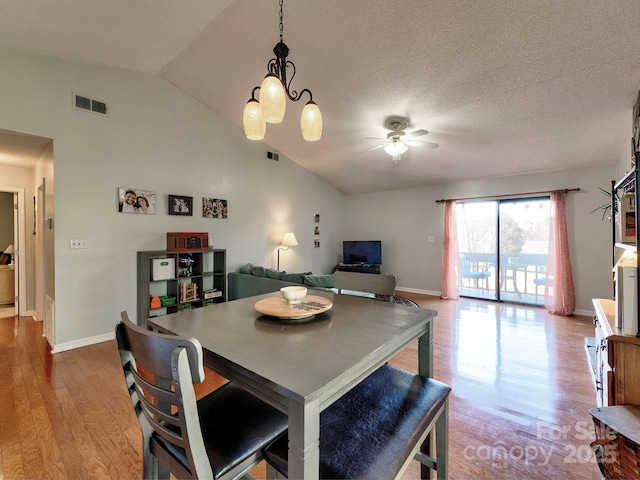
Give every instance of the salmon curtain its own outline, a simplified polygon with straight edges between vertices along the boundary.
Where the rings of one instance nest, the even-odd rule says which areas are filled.
[[[443,245],[443,265],[441,293],[441,298],[455,300],[459,299],[458,277],[459,266],[457,234],[455,212],[456,201],[448,200],[445,204],[444,234]]]
[[[561,191],[551,192],[551,209],[552,215],[550,233],[548,257],[547,274],[545,285],[545,307],[549,313],[568,316],[574,313],[576,305],[575,293],[569,247],[566,218],[566,191]]]

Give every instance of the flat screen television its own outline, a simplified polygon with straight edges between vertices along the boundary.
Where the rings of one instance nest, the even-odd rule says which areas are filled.
[[[349,264],[381,265],[381,241],[343,241],[343,263]]]

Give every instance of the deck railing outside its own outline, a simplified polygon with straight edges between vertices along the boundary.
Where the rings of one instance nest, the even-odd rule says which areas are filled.
[[[496,298],[495,289],[500,291],[501,299],[506,300],[522,301],[526,303],[541,304],[547,275],[547,254],[520,254],[516,256],[500,255],[500,262],[496,253],[460,252],[460,277],[459,282],[461,294],[483,298]]]

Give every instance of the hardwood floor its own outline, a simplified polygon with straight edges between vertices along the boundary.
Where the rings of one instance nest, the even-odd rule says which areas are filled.
[[[594,335],[592,320],[586,317],[560,317],[547,314],[543,309],[465,299],[455,302],[409,293],[401,293],[424,307],[437,310],[434,333],[434,377],[452,386],[449,420],[450,441],[449,462],[451,479],[537,479],[541,477],[569,479],[600,479],[589,445],[594,430],[587,410],[595,405],[595,395],[583,347],[583,337]],[[27,317],[0,318],[0,409],[6,413],[0,425],[0,479],[89,479],[96,478],[133,479],[141,476],[140,432],[124,386],[115,340],[52,355],[42,335],[42,324]],[[394,358],[390,363],[413,372],[417,366],[417,343]],[[198,390],[201,395],[225,381],[208,371],[207,380]],[[419,479],[419,467],[413,462],[403,479]],[[264,468],[259,467],[252,472],[257,478],[264,478]],[[120,315],[114,311],[114,324]]]

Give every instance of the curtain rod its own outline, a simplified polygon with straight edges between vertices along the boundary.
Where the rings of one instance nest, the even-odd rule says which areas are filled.
[[[444,203],[448,201],[478,200],[483,199],[493,199],[509,197],[526,196],[541,194],[545,194],[557,192],[563,192],[567,193],[572,192],[577,192],[581,190],[580,188],[573,188],[569,189],[564,189],[544,191],[531,192],[515,194],[510,194],[487,196],[470,197],[462,198],[456,198],[436,200],[436,203]]]

